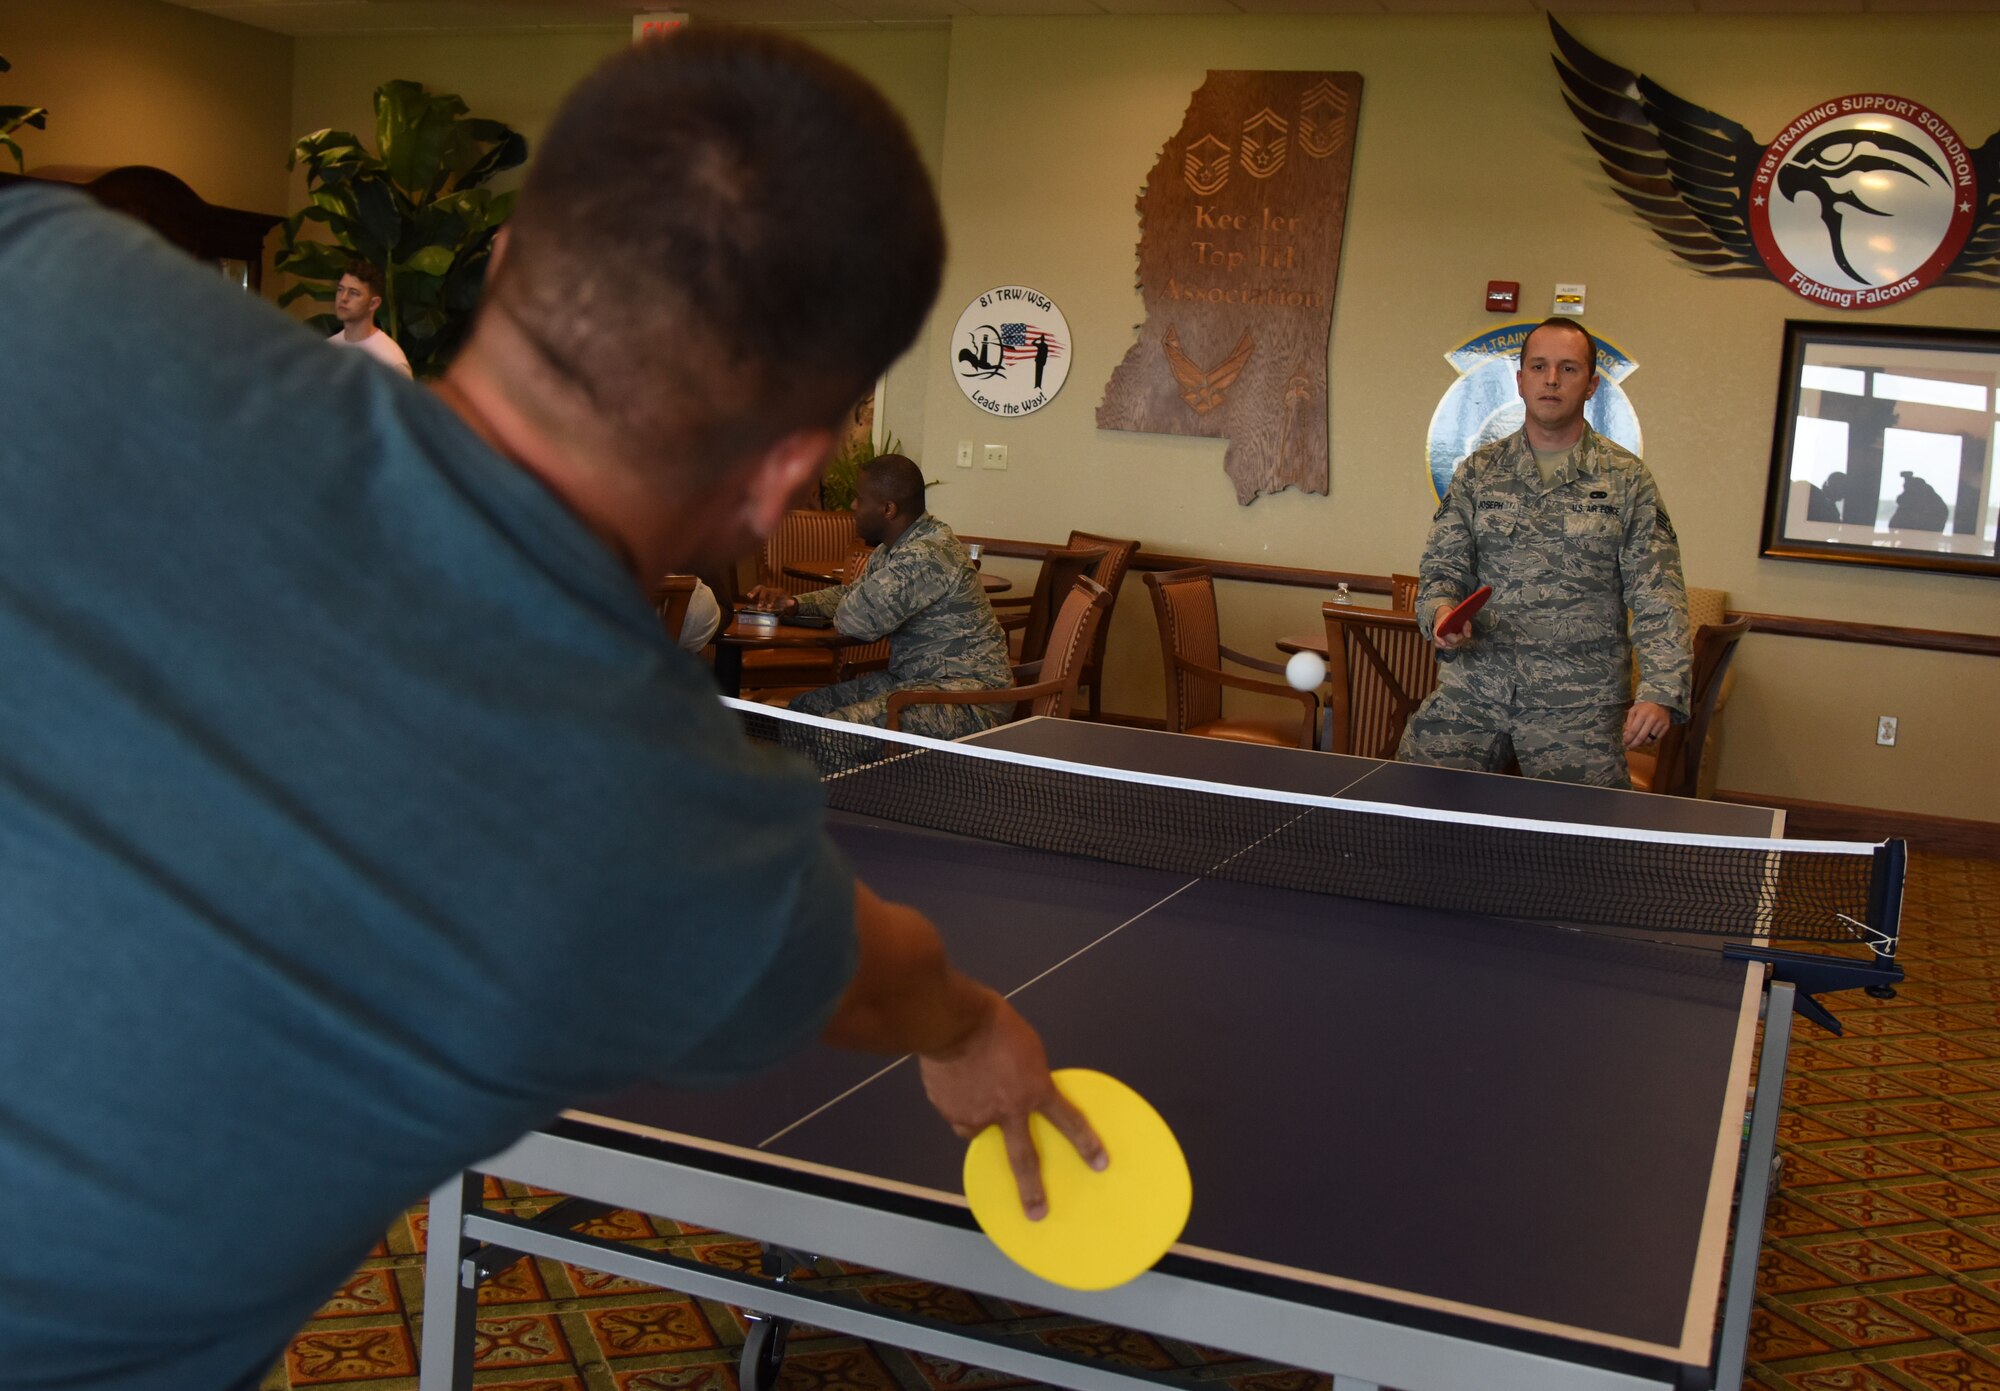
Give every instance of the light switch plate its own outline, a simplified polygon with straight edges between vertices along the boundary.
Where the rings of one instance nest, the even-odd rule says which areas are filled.
[[[988,444],[984,446],[982,464],[985,469],[1005,470],[1008,466],[1007,461],[1008,450],[1006,444]]]

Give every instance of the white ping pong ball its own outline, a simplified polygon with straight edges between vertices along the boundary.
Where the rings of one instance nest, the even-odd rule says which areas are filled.
[[[1325,681],[1328,667],[1324,658],[1312,651],[1300,651],[1291,657],[1286,666],[1286,680],[1291,687],[1302,692],[1315,690]]]

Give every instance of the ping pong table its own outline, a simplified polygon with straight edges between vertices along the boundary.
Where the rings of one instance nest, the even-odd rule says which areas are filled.
[[[1766,962],[1660,935],[1605,933],[1186,875],[835,811],[829,825],[864,880],[936,921],[959,967],[1005,992],[1043,1035],[1054,1066],[1091,1066],[1130,1082],[1177,1130],[1194,1176],[1194,1210],[1181,1240],[1154,1270],[1114,1290],[1078,1293],[1016,1268],[977,1230],[958,1191],[963,1148],[925,1103],[915,1065],[816,1047],[752,1082],[709,1094],[648,1087],[575,1110],[441,1187],[432,1196],[421,1379],[426,1391],[468,1388],[478,1282],[526,1252],[738,1306],[752,1316],[743,1356],[745,1391],[770,1384],[793,1321],[1085,1391],[1162,1378],[835,1295],[785,1277],[812,1253],[1333,1375],[1338,1390],[1549,1391],[1737,1386],[1742,1370],[1796,987]],[[1781,813],[1059,720],[1028,720],[977,737],[982,749],[1312,798],[1670,835],[1692,831],[1756,842],[1781,835]],[[483,1208],[481,1173],[729,1232],[763,1243],[764,1273],[720,1269]],[[1884,957],[1877,985],[1900,978]]]

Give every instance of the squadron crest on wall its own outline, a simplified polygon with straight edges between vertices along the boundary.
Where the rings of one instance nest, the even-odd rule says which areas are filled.
[[[1556,67],[1570,108],[1616,192],[1677,255],[1708,276],[1772,278],[1809,301],[1841,309],[1865,309],[1893,303],[1937,284],[2000,288],[2000,132],[1971,150],[1943,118],[1917,101],[1883,93],[1857,93],[1825,100],[1801,114],[1766,144],[1746,128],[1588,50],[1551,18]]]

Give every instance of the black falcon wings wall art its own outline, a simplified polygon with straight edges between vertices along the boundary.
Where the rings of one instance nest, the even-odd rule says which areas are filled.
[[[1970,150],[1944,119],[1915,100],[1879,93],[1852,94],[1823,101],[1797,117],[1771,142],[1760,141],[1742,126],[1588,50],[1551,17],[1555,65],[1568,104],[1615,191],[1674,253],[1702,274],[1719,278],[1771,278],[1811,302],[1842,309],[1867,309],[1896,302],[1936,284],[2000,289],[2000,132]]]

